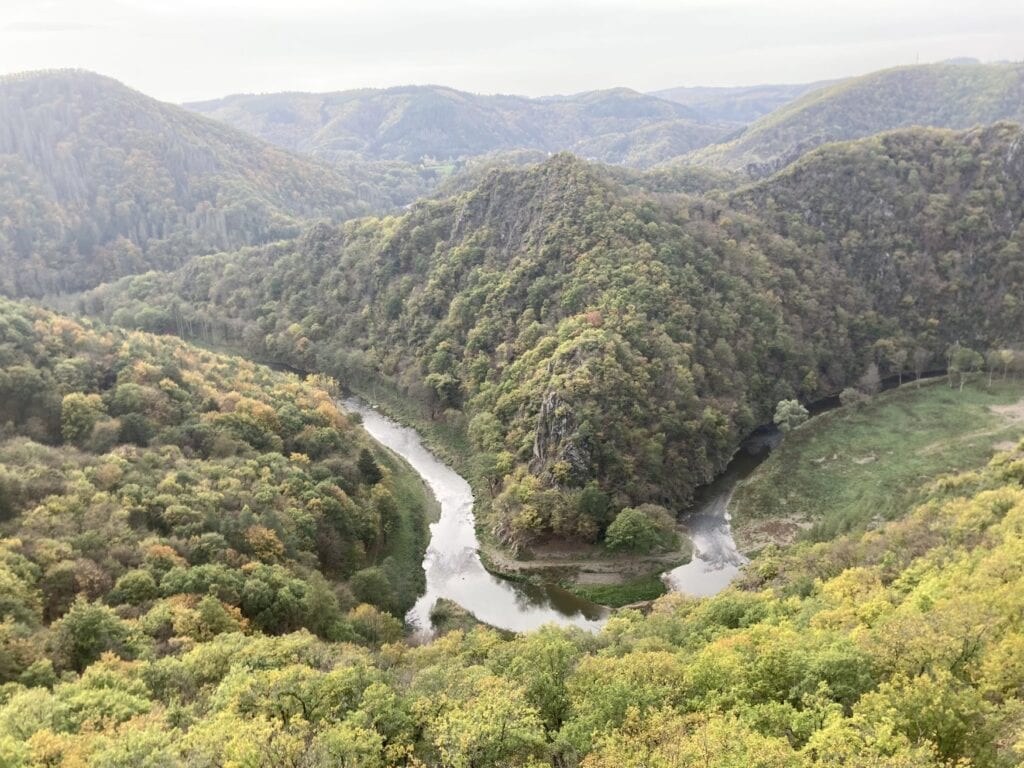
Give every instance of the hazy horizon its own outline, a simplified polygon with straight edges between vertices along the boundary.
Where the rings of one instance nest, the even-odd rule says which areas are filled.
[[[633,4],[618,0],[502,3],[486,5],[462,0],[443,0],[428,5],[406,0],[346,2],[341,8],[327,0],[133,0],[9,0],[0,11],[0,73],[61,68],[86,69],[110,76],[152,96],[174,102],[208,100],[235,93],[310,92],[436,84],[472,92],[546,96],[622,86],[645,92],[681,86],[720,87],[809,82],[856,75],[892,66],[970,57],[985,61],[1021,59],[1024,6],[1007,0],[987,0],[970,8],[951,1],[910,0],[897,5],[879,0],[825,4],[788,0],[768,6],[748,0],[647,0]]]

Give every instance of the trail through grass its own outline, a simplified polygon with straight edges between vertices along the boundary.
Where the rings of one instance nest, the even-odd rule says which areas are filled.
[[[791,538],[796,533],[821,541],[880,519],[899,517],[912,506],[922,485],[939,474],[976,467],[986,461],[996,449],[1024,437],[1024,382],[995,381],[989,389],[982,377],[960,391],[937,379],[919,388],[912,384],[882,394],[863,405],[842,408],[817,416],[785,437],[780,447],[735,491],[730,508],[741,547],[750,551],[771,540]]]

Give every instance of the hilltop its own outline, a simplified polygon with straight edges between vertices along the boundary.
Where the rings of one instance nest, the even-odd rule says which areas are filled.
[[[928,65],[897,67],[846,80],[811,92],[752,123],[736,139],[696,152],[689,158],[691,162],[747,171],[757,177],[784,167],[812,149],[826,143],[863,137],[902,127],[918,126],[963,129],[1004,120],[1022,121],[1024,115],[1024,64],[941,63]]]
[[[344,162],[353,156],[419,163],[426,160],[444,162],[504,151],[530,149],[548,152],[569,151],[601,161],[643,166],[704,146],[725,135],[723,126],[701,119],[694,110],[677,103],[623,88],[537,99],[515,96],[471,94],[440,86],[408,86],[381,90],[367,89],[329,93],[282,93],[259,95],[235,95],[213,101],[185,104],[186,107],[284,147],[335,162]]]
[[[468,192],[418,204],[401,216],[310,230],[298,241],[199,260],[173,275],[149,275],[88,295],[82,307],[129,326],[170,333],[184,326],[214,343],[241,344],[256,356],[338,374],[355,385],[388,382],[433,421],[453,421],[471,438],[479,473],[494,493],[492,530],[516,548],[548,536],[598,540],[615,511],[640,502],[682,508],[695,488],[722,470],[743,435],[769,419],[777,402],[794,396],[806,401],[837,392],[857,379],[876,356],[885,373],[908,363],[917,348],[939,360],[954,340],[980,348],[1020,340],[1022,284],[1014,262],[1024,204],[1019,193],[1021,128],[1004,125],[963,133],[914,129],[818,152],[782,175],[712,198],[645,192],[565,154],[528,169],[494,169]],[[864,179],[851,185],[846,162],[853,157]]]
[[[304,221],[323,218],[338,221],[370,210],[370,206],[336,170],[294,155],[175,106],[159,102],[108,78],[82,71],[50,71],[0,78],[0,293],[29,296],[85,289],[110,278],[154,268],[171,269],[194,255],[273,241],[298,234]]]

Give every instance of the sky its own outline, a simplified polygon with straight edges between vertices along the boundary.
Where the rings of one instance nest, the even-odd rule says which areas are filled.
[[[1024,0],[615,0],[222,0],[0,0],[0,73],[74,66],[109,75],[156,98],[176,102],[214,98],[232,93],[257,93],[287,90],[322,91],[434,83],[479,93],[512,93],[533,96],[624,86],[646,91],[685,85],[715,86],[805,82],[859,74],[890,66],[971,56],[986,61],[1024,59]]]

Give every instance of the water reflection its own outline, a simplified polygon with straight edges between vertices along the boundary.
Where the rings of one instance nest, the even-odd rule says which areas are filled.
[[[781,438],[776,431],[768,431],[746,440],[721,476],[699,491],[695,499],[694,510],[683,519],[684,530],[693,543],[693,556],[690,562],[663,574],[663,580],[671,590],[697,597],[712,596],[728,586],[748,559],[739,552],[732,535],[728,505],[737,483],[751,474],[756,467],[765,460]]]
[[[578,626],[593,631],[603,625],[608,613],[606,608],[582,599],[558,587],[513,583],[497,578],[485,570],[478,555],[479,544],[474,527],[472,492],[468,482],[424,448],[417,433],[392,421],[358,399],[348,399],[343,402],[346,409],[361,414],[366,431],[379,442],[404,458],[423,478],[439,502],[441,509],[440,519],[431,525],[430,539],[423,563],[426,576],[426,590],[407,615],[407,620],[423,638],[431,636],[430,611],[439,598],[447,598],[457,603],[487,624],[514,631],[527,631],[549,623]]]

